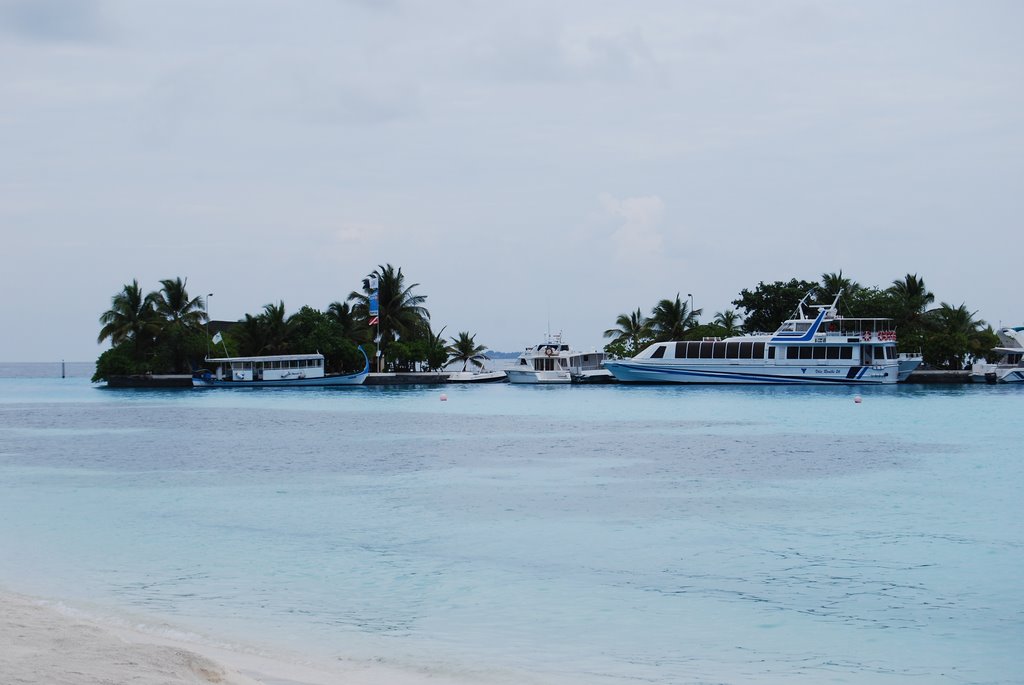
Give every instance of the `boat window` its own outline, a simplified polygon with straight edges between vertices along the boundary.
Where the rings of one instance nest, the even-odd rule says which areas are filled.
[[[840,358],[840,348],[836,346],[831,346],[827,348],[827,359],[836,360]]]
[[[680,359],[686,358],[687,346],[687,342],[677,342],[675,346],[675,358]]]
[[[875,348],[874,355],[876,359],[881,360],[885,359],[886,357],[885,347],[881,346],[876,346]]]
[[[886,353],[887,351],[886,357],[889,359],[897,359],[898,357],[896,349],[894,346],[886,347]]]
[[[752,358],[755,359],[763,359],[765,351],[765,343],[761,342],[751,344],[753,345]]]
[[[732,359],[737,359],[739,356],[739,343],[734,342],[726,343],[726,354],[727,358]]]
[[[658,359],[663,358],[665,353],[666,347],[665,345],[660,345],[654,352],[651,356],[652,359]]]
[[[744,359],[751,359],[752,355],[753,343],[747,342],[739,343],[739,358]]]
[[[840,350],[840,358],[850,360],[853,356],[853,346],[843,346]]]
[[[701,342],[700,345],[700,359],[708,359],[713,358],[713,351],[715,343],[709,342]]]
[[[799,348],[794,346],[790,346],[786,348],[786,359],[799,359]]]
[[[822,360],[826,358],[826,348],[822,346],[817,346],[812,348],[813,350],[813,358],[817,360]]]
[[[687,342],[687,358],[695,359],[700,357],[700,342]]]
[[[727,343],[717,342],[715,343],[711,343],[713,347],[712,355],[714,359],[719,359],[726,358],[727,348]]]
[[[768,358],[771,359],[775,359],[776,357],[776,347],[774,346],[769,346],[768,349]],[[759,345],[763,345],[763,343],[758,343]]]
[[[799,358],[802,360],[806,360],[813,359],[814,348],[807,346],[801,346]]]

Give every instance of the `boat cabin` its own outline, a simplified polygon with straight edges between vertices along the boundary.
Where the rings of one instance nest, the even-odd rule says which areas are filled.
[[[323,354],[296,354],[294,355],[276,355],[252,357],[224,358],[208,358],[206,362],[216,364],[214,375],[216,379],[241,382],[250,381],[288,380],[325,377],[324,360]]]

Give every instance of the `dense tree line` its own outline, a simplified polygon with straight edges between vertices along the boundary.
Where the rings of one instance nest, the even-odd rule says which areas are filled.
[[[199,297],[189,298],[183,278],[163,280],[160,289],[145,295],[135,279],[113,296],[111,308],[100,316],[99,343],[109,339],[113,347],[100,355],[94,380],[103,380],[110,376],[152,373],[186,373],[202,367],[212,344],[215,348],[210,356],[255,356],[320,352],[325,355],[328,372],[343,372],[361,369],[364,361],[357,347],[362,346],[380,369],[403,370],[438,369],[455,360],[481,367],[486,347],[476,344],[475,336],[465,331],[447,341],[443,338],[444,328],[434,333],[425,304],[427,296],[415,293],[419,283],[407,283],[402,270],[387,263],[372,271],[378,286],[379,314],[370,317],[370,288],[367,281],[361,291],[352,291],[345,300],[332,302],[324,311],[305,305],[289,316],[283,302],[265,304],[260,312],[250,314],[222,330],[215,344],[208,335],[206,306]]]
[[[963,303],[957,306],[944,302],[933,308],[935,297],[917,274],[907,274],[884,288],[862,285],[840,273],[823,273],[819,281],[791,280],[768,283],[760,282],[753,289],[743,289],[732,303],[736,308],[716,313],[710,323],[700,324],[701,310],[690,311],[677,293],[675,300],[661,300],[652,310],[650,316],[643,316],[641,309],[617,316],[616,327],[605,331],[604,336],[612,339],[604,351],[613,356],[632,356],[653,342],[672,340],[697,340],[707,336],[727,337],[743,333],[772,332],[793,313],[800,300],[813,290],[812,303],[829,303],[841,291],[840,314],[849,318],[885,318],[893,320],[897,331],[899,351],[922,352],[925,363],[937,368],[961,369],[973,359],[992,358],[992,349],[998,345],[998,338],[992,329]]]

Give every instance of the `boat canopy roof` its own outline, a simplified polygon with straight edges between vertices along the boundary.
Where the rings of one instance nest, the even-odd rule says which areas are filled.
[[[323,360],[325,355],[318,353],[311,354],[299,354],[277,355],[242,357],[208,358],[205,361],[212,362],[225,362],[229,363],[248,362],[263,362],[286,361],[313,360]]]

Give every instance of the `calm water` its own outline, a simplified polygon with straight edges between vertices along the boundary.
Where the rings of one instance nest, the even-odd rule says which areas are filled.
[[[56,375],[0,365],[0,467],[0,583],[12,590],[94,604],[235,641],[268,645],[320,657],[370,659],[495,682],[576,683],[1018,683],[1024,670],[1024,536],[1021,526],[1023,388],[982,386],[854,388],[478,387],[306,390],[111,391],[90,386],[87,372],[62,380]]]

